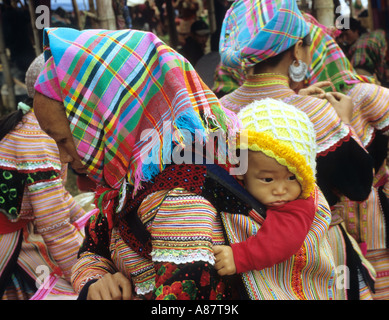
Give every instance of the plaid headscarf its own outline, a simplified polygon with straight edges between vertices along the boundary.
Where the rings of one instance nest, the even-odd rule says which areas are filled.
[[[221,60],[224,65],[231,67],[244,69],[252,66],[271,57],[275,56],[285,51],[294,45],[301,39],[308,35],[309,29],[299,9],[295,0],[239,0],[234,2],[227,12],[222,26],[220,42],[220,48]]]
[[[220,128],[226,130],[227,117],[222,109],[216,96],[206,87],[192,67],[185,59],[151,33],[132,30],[85,30],[81,31],[65,28],[50,28],[44,30],[44,40],[46,64],[35,85],[35,89],[46,96],[64,103],[79,156],[90,174],[96,181],[118,190],[126,180],[137,190],[141,181],[148,181],[164,169],[166,162],[171,155],[174,142],[171,134],[164,135],[164,122],[171,122],[172,130],[180,144],[193,143],[184,140],[184,135],[188,131],[205,140],[209,132]]]
[[[386,59],[385,54],[386,53],[384,49],[387,45],[385,31],[383,30],[374,30],[376,31],[369,32],[362,35],[360,37],[350,48],[348,53],[352,64],[355,68],[360,68],[364,69],[368,71],[372,74],[376,73],[377,76],[381,81],[385,79],[385,63]]]
[[[354,84],[362,82],[371,82],[375,81],[371,78],[357,74],[347,57],[332,36],[327,33],[317,21],[311,16],[306,16],[309,20],[308,24],[310,28],[310,32],[312,43],[310,47],[311,57],[311,64],[309,68],[308,84],[311,85],[320,81],[331,81],[335,88],[325,88],[326,90],[331,91],[335,90],[339,92],[347,92]]]
[[[224,66],[222,63],[219,63],[216,68],[214,75],[214,84],[212,90],[217,94],[222,95],[227,94],[233,91],[243,84],[245,78],[244,74],[242,70],[236,69],[229,67]]]

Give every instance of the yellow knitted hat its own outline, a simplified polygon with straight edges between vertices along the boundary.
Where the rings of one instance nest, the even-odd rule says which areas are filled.
[[[248,134],[247,145],[242,141],[246,140],[241,138],[240,149],[248,149],[252,151],[260,151],[272,158],[282,165],[286,166],[290,172],[294,174],[302,187],[302,193],[299,197],[305,199],[311,195],[315,187],[316,161],[316,136],[313,125],[306,114],[292,106],[281,101],[272,99],[263,99],[265,100],[255,101],[244,108],[238,113],[238,117],[241,123],[243,131]]]

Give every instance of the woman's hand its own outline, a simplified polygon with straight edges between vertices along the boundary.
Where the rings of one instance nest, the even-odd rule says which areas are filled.
[[[298,93],[300,95],[320,97],[318,98],[324,98],[325,92],[322,88],[325,87],[333,87],[332,82],[328,81],[320,81],[322,82],[318,82],[306,88],[300,89]]]
[[[87,300],[130,300],[132,296],[132,286],[130,280],[121,273],[119,272],[113,274],[109,273],[94,283],[90,285],[88,291]]]
[[[351,98],[341,93],[337,92],[330,92],[332,93],[327,93],[325,94],[325,98],[329,101],[336,111],[338,115],[344,123],[349,124],[351,123],[353,115],[354,103],[353,103]]]
[[[235,274],[236,272],[236,268],[233,256],[233,252],[231,247],[230,246],[226,246],[222,245],[224,246],[213,246],[213,249],[215,257],[215,268],[220,276],[231,275]]]

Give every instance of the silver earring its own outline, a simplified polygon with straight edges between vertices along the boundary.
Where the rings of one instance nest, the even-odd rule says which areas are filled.
[[[291,79],[295,82],[300,82],[304,80],[308,70],[308,67],[306,63],[301,60],[298,61],[298,64],[296,67],[295,63],[297,63],[297,61],[295,59],[292,64],[289,67],[289,75]]]

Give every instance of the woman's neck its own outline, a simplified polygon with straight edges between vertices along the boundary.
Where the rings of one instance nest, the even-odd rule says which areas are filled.
[[[254,66],[247,70],[247,75],[249,76],[253,76],[261,74],[271,74],[280,75],[286,77],[288,80],[288,84],[290,88],[293,88],[297,85],[290,79],[289,72],[289,67],[291,63],[292,62],[288,59],[283,59],[282,61],[275,66],[271,66],[263,62]]]
[[[249,74],[260,74],[267,73],[280,74],[289,77],[289,67],[290,65],[289,60],[283,59],[276,66],[267,64],[266,61],[263,62],[254,66],[248,70]]]

